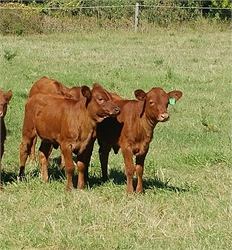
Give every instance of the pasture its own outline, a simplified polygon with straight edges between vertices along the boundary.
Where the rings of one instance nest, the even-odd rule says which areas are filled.
[[[231,116],[231,38],[229,28],[220,29],[216,26],[202,26],[199,28],[162,29],[158,28],[142,32],[126,31],[82,31],[72,34],[57,34],[20,37],[0,36],[0,89],[5,91],[12,90],[13,94],[5,119],[7,130],[7,137],[2,164],[3,171],[2,175],[3,189],[0,193],[0,249],[126,249],[146,250],[159,249],[175,250],[180,249],[230,249],[231,245]],[[169,107],[170,121],[158,124],[154,131],[154,136],[145,162],[144,179],[145,193],[140,195],[127,195],[125,191],[126,186],[123,161],[120,150],[118,156],[111,152],[109,162],[109,172],[110,180],[106,183],[101,183],[101,173],[98,156],[98,145],[95,146],[90,165],[90,179],[87,188],[83,191],[75,189],[69,193],[65,191],[65,176],[64,171],[59,170],[60,150],[53,150],[50,162],[50,183],[43,183],[40,179],[39,164],[27,162],[26,167],[27,181],[18,182],[17,177],[19,170],[19,149],[25,102],[31,85],[43,75],[57,79],[67,86],[84,85],[91,87],[93,82],[98,82],[108,90],[119,94],[127,98],[134,98],[134,90],[139,88],[148,91],[153,87],[160,86],[166,91],[177,89],[183,91],[183,96],[177,104]]]

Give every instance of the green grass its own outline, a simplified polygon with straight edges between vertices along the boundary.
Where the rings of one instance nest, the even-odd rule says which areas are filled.
[[[0,37],[0,89],[6,91],[12,88],[13,94],[5,120],[8,132],[2,164],[3,170],[3,189],[0,194],[0,249],[144,249],[148,250],[157,249],[230,249],[231,245],[231,167],[231,42],[229,29],[219,30],[215,26],[199,29],[158,29],[135,33],[131,31],[98,31],[90,33],[83,32],[72,34],[52,34],[48,36],[8,37]],[[19,148],[24,110],[24,106],[31,84],[43,75],[54,78],[69,86],[86,84],[91,87],[93,82],[100,82],[105,88],[128,98],[133,98],[134,89],[141,88],[147,91],[156,86],[161,86],[167,91],[178,89],[183,91],[183,96],[177,104],[169,107],[171,118],[169,122],[157,125],[147,158],[144,174],[145,195],[126,195],[125,188],[124,164],[120,151],[118,155],[110,154],[109,169],[110,181],[105,184],[101,183],[101,176],[96,144],[91,160],[89,186],[85,191],[75,190],[69,194],[65,190],[65,173],[58,170],[60,150],[53,150],[50,167],[51,183],[43,183],[40,179],[38,163],[26,163],[27,182],[17,182],[16,178],[19,170]]]

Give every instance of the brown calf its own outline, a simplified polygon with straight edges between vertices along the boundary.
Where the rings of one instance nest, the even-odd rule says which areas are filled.
[[[109,153],[112,147],[115,153],[117,153],[120,147],[124,158],[126,177],[127,175],[127,184],[126,191],[130,193],[134,192],[133,184],[132,183],[134,172],[136,172],[137,178],[137,185],[135,189],[135,192],[143,192],[142,178],[145,158],[149,148],[149,144],[153,137],[153,130],[158,122],[164,122],[169,119],[169,115],[167,109],[169,103],[173,103],[181,98],[183,92],[175,90],[167,93],[161,88],[153,88],[147,93],[140,89],[135,91],[135,95],[138,100],[114,100],[115,104],[120,108],[121,112],[116,118],[106,118],[103,122],[98,124],[97,129],[97,136],[100,147],[99,150],[99,154],[104,182],[108,178],[107,173],[107,166]],[[135,166],[133,162],[133,154],[136,157]]]
[[[73,99],[79,100],[80,98],[84,98],[82,95],[81,91],[81,87],[78,86],[76,87],[69,88],[64,85],[60,82],[55,79],[49,78],[45,76],[43,76],[34,83],[31,88],[29,93],[29,97],[39,93],[50,94],[56,94],[67,97]],[[37,139],[37,137],[35,137],[30,151],[30,159],[31,161],[35,161],[35,147]],[[62,166],[63,168],[64,164],[63,156],[61,162],[61,168]]]
[[[25,175],[25,164],[34,138],[38,135],[42,141],[39,150],[39,158],[43,180],[48,181],[48,172],[47,168],[48,160],[53,145],[56,149],[59,145],[65,161],[65,167],[67,178],[66,190],[71,190],[72,177],[74,170],[74,166],[72,156],[72,151],[78,155],[78,181],[77,185],[80,189],[84,188],[84,176],[86,156],[86,148],[95,130],[97,123],[101,122],[106,118],[110,116],[115,116],[121,111],[114,103],[111,96],[106,90],[102,88],[100,84],[94,83],[92,91],[86,86],[81,86],[81,90],[83,97],[79,101],[62,97],[59,95],[36,94],[29,98],[25,106],[25,114],[22,132],[22,141],[20,145],[20,164],[21,164],[19,176],[21,177]]]
[[[10,89],[8,92],[4,93],[4,92],[0,90],[0,126],[1,132],[0,137],[1,135],[0,139],[1,143],[0,141],[0,188],[1,186],[1,164],[2,158],[4,151],[4,143],[6,139],[6,128],[4,120],[4,118],[6,114],[7,110],[7,106],[12,96],[12,92]]]

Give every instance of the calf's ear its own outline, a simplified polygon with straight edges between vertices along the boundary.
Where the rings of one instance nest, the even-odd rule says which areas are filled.
[[[95,82],[94,84],[93,82],[93,88],[97,87],[101,87],[101,85],[100,84]]]
[[[5,95],[6,101],[9,102],[12,96],[12,92],[10,89]]]
[[[178,90],[174,90],[168,93],[169,98],[174,98],[176,102],[177,101],[182,97],[182,92]]]
[[[144,101],[146,98],[146,94],[142,89],[138,89],[134,91],[134,92],[136,99],[141,100],[139,101]]]
[[[89,87],[84,85],[84,86],[81,87],[81,91],[83,96],[87,98],[87,100],[90,100],[92,95],[91,92],[90,88]]]

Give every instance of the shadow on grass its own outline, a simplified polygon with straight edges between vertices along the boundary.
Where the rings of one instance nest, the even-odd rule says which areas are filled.
[[[14,95],[14,97],[24,99],[26,100],[28,98],[28,94],[24,92],[15,92]]]
[[[184,192],[189,191],[188,188],[184,188],[178,187],[171,185],[168,184],[169,181],[164,182],[157,177],[155,175],[154,178],[148,178],[150,179],[144,178],[143,181],[143,187],[145,191],[148,189],[159,188],[157,189],[162,189],[175,192]],[[126,182],[126,177],[124,172],[114,169],[110,171],[109,176],[110,179],[113,179],[113,182],[118,185],[124,185]],[[134,187],[136,184],[136,179],[134,179]]]
[[[158,177],[154,176],[154,178],[148,178],[150,179],[144,178],[143,181],[143,187],[145,192],[146,190],[156,188],[178,193],[181,192],[185,192],[189,191],[189,188],[188,187],[184,188],[171,185],[168,182],[170,181],[165,181],[165,182],[159,179]],[[111,169],[109,173],[109,179],[114,181],[112,182],[117,185],[125,185],[126,183],[126,177],[124,172],[116,170],[117,169]],[[102,185],[103,181],[98,177],[99,178],[94,177],[90,177],[88,181],[89,187],[98,186],[98,185]],[[136,183],[136,178],[134,181],[134,187]]]
[[[17,174],[14,172],[6,172],[3,170],[2,169],[1,176],[1,183],[11,183],[16,181],[17,179]]]
[[[169,185],[169,181],[165,181],[161,180],[156,176],[153,178],[144,178],[143,183],[144,191],[155,188],[161,189],[174,192],[185,192],[190,190],[187,186],[186,188]],[[58,157],[50,160],[48,171],[50,180],[61,181],[66,181],[66,176],[64,168],[60,170],[60,157]],[[126,185],[126,178],[125,173],[116,169],[111,169],[109,172],[109,179],[112,180],[115,185]],[[2,183],[11,183],[17,181],[18,174],[14,172],[6,172],[3,170],[1,174],[1,179]],[[101,177],[95,176],[90,175],[87,181],[87,187],[92,188],[100,186],[104,183]],[[35,178],[40,176],[40,169],[33,169],[26,175],[30,178]],[[73,176],[73,185],[75,189],[77,186],[77,182],[78,176],[76,172]],[[136,184],[136,179],[134,179],[134,184]]]
[[[155,187],[156,188],[165,190],[179,193],[180,192],[185,192],[189,191],[189,189],[188,187],[182,188],[184,187],[179,187],[171,185],[168,184],[168,181],[164,182],[158,178],[156,177],[153,178],[155,179],[146,179],[143,181],[143,185],[145,190],[147,189],[151,189]]]
[[[3,169],[1,173],[1,183],[4,184],[16,182],[19,180],[27,180],[35,178],[39,178],[41,174],[40,169],[41,168],[34,168],[30,170],[27,170],[27,165],[26,163],[25,170],[26,173],[25,177],[19,178],[18,173],[19,175],[19,169],[18,172],[6,171]],[[50,163],[48,168],[48,172],[50,179],[58,181],[62,181],[66,179],[65,170],[59,168],[60,164],[60,157],[52,159],[51,158]]]

